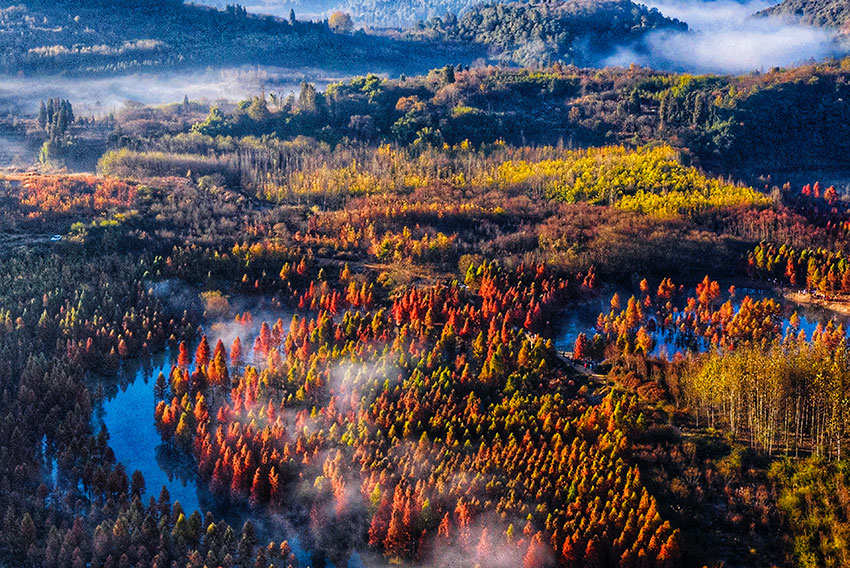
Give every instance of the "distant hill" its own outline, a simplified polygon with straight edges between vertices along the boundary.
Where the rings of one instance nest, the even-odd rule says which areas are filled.
[[[186,4],[176,0],[0,0],[0,72],[32,74],[49,73],[116,73],[162,67],[262,64],[293,68],[318,68],[351,72],[378,70],[413,73],[459,60],[458,53],[449,53],[437,46],[364,34],[336,34],[323,22],[290,22],[286,19],[254,15],[235,5],[220,10],[212,7]]]
[[[436,17],[444,17],[447,13],[461,14],[482,3],[484,0],[430,0],[426,1],[416,0],[339,0],[336,5],[342,10],[350,13],[355,20],[367,25],[389,27],[409,27],[420,21],[426,21]]]
[[[687,24],[664,16],[658,10],[627,0],[569,0],[565,1],[539,0],[529,0],[505,3],[488,3],[472,7],[459,18],[452,15],[431,20],[412,34],[418,37],[486,45],[491,56],[502,61],[525,65],[537,65],[557,61],[587,65],[597,61],[616,46],[640,41],[647,32],[659,29],[688,30]]]
[[[756,16],[768,16],[789,18],[802,23],[820,27],[839,28],[846,26],[850,17],[850,2],[846,0],[786,0],[776,5],[756,13]]]
[[[246,0],[249,10],[258,13],[267,13],[286,16],[291,8],[300,14],[326,14],[332,11],[339,10],[350,14],[357,25],[376,27],[404,28],[414,25],[420,21],[426,21],[436,17],[444,17],[447,13],[461,14],[486,0]],[[224,7],[233,0],[195,0],[201,3]]]

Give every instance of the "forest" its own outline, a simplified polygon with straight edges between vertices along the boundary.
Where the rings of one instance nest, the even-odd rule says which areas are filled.
[[[215,66],[261,65],[292,69],[314,69],[347,74],[377,71],[393,75],[416,74],[447,64],[469,63],[477,59],[537,65],[555,61],[570,63],[596,61],[619,44],[632,44],[650,30],[667,27],[687,30],[687,26],[631,2],[585,2],[577,0],[556,9],[544,3],[489,5],[475,8],[459,20],[453,13],[440,10],[427,24],[410,22],[398,30],[371,28],[354,30],[352,14],[371,13],[374,7],[352,3],[315,20],[299,18],[294,6],[287,15],[273,16],[254,13],[237,3],[213,7],[201,3],[185,4],[180,0],[135,0],[124,2],[65,0],[52,1],[0,2],[0,72],[12,75],[20,73],[36,76],[56,74],[95,77],[173,69],[188,69]],[[227,50],[214,49],[222,36],[229,38]],[[394,17],[403,17],[394,9]]]
[[[844,28],[847,21],[847,6],[843,3],[830,0],[784,0],[784,1],[759,12],[758,16],[777,16],[797,19],[805,23],[821,27],[827,27]]]
[[[60,74],[82,81],[134,69],[250,62],[307,56],[319,67],[356,62],[367,69],[318,84],[305,79],[292,90],[264,88],[237,101],[184,95],[161,105],[133,101],[99,110],[63,90],[41,98],[22,91],[0,119],[0,568],[385,568],[391,566],[462,568],[804,568],[848,566],[850,523],[850,178],[847,174],[850,59],[837,57],[736,75],[701,75],[640,67],[591,67],[586,54],[613,50],[625,37],[634,48],[657,33],[688,33],[688,24],[631,1],[406,2],[393,14],[382,3],[349,0],[318,20],[259,15],[243,5],[204,6],[164,0],[117,3],[60,1],[7,6],[0,11],[4,71],[36,76],[51,89]],[[29,152],[14,163],[2,152],[16,139]],[[369,29],[361,29],[354,6],[375,11]],[[405,71],[378,73],[398,58],[411,60]],[[219,50],[223,29],[234,38]]]
[[[589,65],[610,54],[615,46],[640,42],[645,35],[654,30],[687,30],[687,24],[664,17],[659,11],[628,1],[599,1],[571,0],[566,2],[536,2],[482,3],[470,8],[459,18],[454,14],[431,19],[416,32],[416,36],[485,45],[493,58],[501,62],[522,65],[533,65],[559,62]]]
[[[452,65],[433,70],[426,75],[388,79],[372,74],[333,83],[323,90],[305,81],[294,93],[271,93],[228,106],[185,100],[183,105],[122,109],[116,121],[103,120],[74,124],[64,156],[58,151],[53,159],[79,159],[73,143],[119,137],[117,146],[135,152],[202,155],[201,160],[227,162],[238,147],[255,146],[254,138],[270,137],[298,145],[300,136],[331,146],[430,143],[485,145],[586,147],[616,145],[669,145],[681,151],[684,159],[717,175],[732,174],[758,188],[786,182],[777,176],[809,171],[840,171],[850,148],[847,105],[850,59],[833,59],[788,69],[774,69],[762,75],[719,76],[665,73],[639,67],[592,69],[557,64],[540,70]],[[43,133],[31,137],[40,145],[46,140]]]
[[[8,173],[4,179],[3,337],[5,387],[4,548],[12,565],[43,566],[207,566],[373,564],[473,565],[486,559],[504,566],[550,566],[839,565],[843,449],[848,363],[844,325],[836,318],[811,329],[780,299],[727,290],[705,274],[754,286],[787,275],[789,285],[839,293],[846,271],[843,197],[819,184],[765,191],[706,174],[671,146],[564,148],[440,142],[422,137],[408,144],[329,143],[201,134],[210,119],[197,112],[181,133],[124,140],[100,160],[98,174]],[[217,512],[189,510],[117,460],[98,410],[111,404],[104,387],[125,367],[166,350],[171,361],[143,387],[154,392],[148,412],[162,446],[185,461]],[[556,345],[561,317],[600,296],[609,305],[566,347]],[[78,120],[69,101],[50,100],[33,120],[38,127]],[[825,496],[816,510],[795,496],[814,483]],[[247,511],[248,520],[234,526],[215,516],[230,507]],[[296,558],[294,542],[310,551],[306,560]],[[62,234],[56,244],[36,236]],[[771,549],[758,559],[749,550]]]
[[[446,60],[466,60],[467,56],[442,44],[398,41],[386,36],[340,33],[330,27],[327,19],[318,21],[299,20],[293,10],[287,18],[250,14],[239,4],[229,4],[218,9],[199,4],[185,4],[180,0],[131,0],[122,2],[69,0],[29,0],[25,2],[0,2],[0,71],[6,74],[98,76],[144,72],[159,69],[178,69],[228,65],[269,65],[291,68],[322,68],[328,70],[392,70],[396,73],[421,72]],[[223,36],[229,38],[227,50],[214,49]]]

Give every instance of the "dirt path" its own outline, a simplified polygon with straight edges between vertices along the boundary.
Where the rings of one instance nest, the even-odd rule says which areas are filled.
[[[556,355],[561,363],[566,367],[578,373],[578,375],[586,380],[589,390],[586,396],[589,401],[594,404],[600,403],[605,394],[609,391],[610,387],[607,375],[596,373],[590,368],[574,361],[571,356],[572,354],[568,352],[556,351]]]
[[[802,293],[798,291],[788,290],[784,290],[782,293],[785,299],[792,302],[803,305],[810,305],[817,306],[842,315],[850,316],[850,299],[846,300],[833,300],[817,297],[808,293]]]

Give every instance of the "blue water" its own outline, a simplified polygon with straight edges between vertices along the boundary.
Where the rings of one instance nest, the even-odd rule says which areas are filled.
[[[167,487],[172,503],[178,502],[187,513],[197,510],[207,511],[212,504],[207,502],[201,507],[202,501],[208,501],[208,495],[199,490],[198,483],[190,471],[180,467],[181,463],[164,445],[153,419],[156,402],[153,387],[157,376],[161,372],[168,376],[171,366],[169,352],[155,357],[149,363],[133,365],[119,371],[118,390],[104,402],[102,419],[110,437],[110,446],[118,459],[125,467],[128,474],[138,469],[144,475],[147,495],[158,497],[162,486]]]
[[[276,541],[287,540],[301,567],[309,567],[312,562],[312,553],[303,547],[297,533],[279,521],[243,508],[230,507],[210,493],[205,483],[196,477],[194,461],[184,454],[165,445],[155,425],[154,412],[156,401],[153,387],[160,371],[167,377],[174,362],[171,352],[167,351],[142,361],[124,363],[117,374],[115,383],[105,385],[105,396],[101,407],[96,408],[94,419],[96,429],[104,425],[109,435],[109,444],[119,462],[123,464],[129,477],[137,469],[143,474],[146,486],[145,499],[158,498],[163,487],[167,488],[172,504],[178,502],[187,515],[194,511],[211,512],[216,520],[223,519],[238,532],[245,520],[251,519],[257,528],[258,537]],[[364,562],[355,550],[348,559],[347,568],[364,568]],[[242,336],[244,352],[250,353],[254,333],[246,333]],[[332,567],[333,563],[325,559],[323,566]],[[288,325],[291,314],[283,320]],[[189,353],[194,353],[194,344]],[[255,320],[257,326],[262,322]]]
[[[154,422],[155,397],[153,386],[160,371],[167,377],[173,363],[171,353],[164,352],[142,362],[125,363],[112,383],[105,385],[105,395],[102,406],[95,411],[94,420],[97,428],[102,422],[110,436],[109,445],[130,476],[135,469],[141,471],[146,481],[146,497],[158,497],[163,486],[168,490],[172,503],[178,502],[187,513],[197,510],[202,512],[211,511],[216,519],[223,519],[237,529],[250,517],[258,527],[258,535],[265,534],[269,540],[288,540],[301,566],[311,566],[311,552],[300,546],[297,533],[280,526],[246,509],[236,509],[223,504],[209,492],[204,482],[197,479],[194,473],[194,463],[179,452],[170,450],[163,444]],[[560,350],[571,351],[578,334],[583,332],[592,338],[599,313],[610,311],[611,290],[568,308],[560,318],[553,344]],[[794,310],[798,311],[802,328],[809,338],[819,322],[826,323],[830,315],[823,311],[780,301],[785,307],[784,327],[788,327],[788,319]],[[657,333],[655,354],[671,354],[682,349],[669,343]],[[354,551],[347,562],[347,568],[360,568],[366,565],[361,556]],[[753,290],[739,290],[735,298],[739,301],[747,294],[755,298],[765,297],[769,292]],[[254,333],[246,333],[242,335],[244,353],[250,353]],[[631,293],[616,289],[624,306]],[[287,326],[292,314],[282,314],[284,322]],[[256,317],[254,321],[258,327],[262,318]],[[330,561],[326,561],[325,566],[334,566]]]
[[[610,301],[614,291],[610,291],[570,307],[565,310],[553,341],[555,348],[560,351],[572,351],[577,337],[582,332],[590,339],[597,332],[596,325],[599,313],[610,313]],[[801,330],[805,331],[807,338],[811,339],[812,335],[819,323],[825,325],[831,319],[835,319],[837,323],[843,323],[847,329],[849,318],[836,314],[815,306],[796,304],[777,296],[776,299],[783,308],[782,334],[788,330],[792,313],[796,311],[800,320],[799,327],[794,331],[795,335]],[[671,357],[677,352],[683,352],[684,348],[676,343],[670,335],[662,335],[660,331],[652,334],[655,344],[652,355]],[[748,296],[755,300],[759,300],[775,296],[770,290],[738,288],[733,300],[733,306],[737,309],[744,297]],[[632,293],[616,290],[620,297],[621,305],[625,306]],[[684,294],[680,294],[680,299],[695,295],[692,288]],[[698,350],[703,351],[708,347],[706,342],[700,341]],[[727,294],[723,301],[729,299]]]

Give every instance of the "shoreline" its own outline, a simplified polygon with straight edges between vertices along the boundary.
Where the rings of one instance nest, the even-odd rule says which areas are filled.
[[[830,300],[816,297],[808,293],[803,293],[786,289],[782,289],[782,294],[783,298],[796,304],[816,306],[846,316],[850,316],[850,300],[846,301]]]

